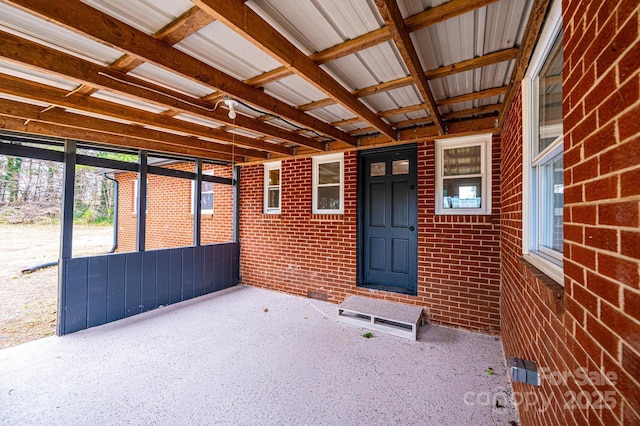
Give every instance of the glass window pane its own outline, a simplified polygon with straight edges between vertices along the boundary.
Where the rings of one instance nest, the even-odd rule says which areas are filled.
[[[213,192],[214,188],[214,183],[210,182],[202,181],[202,193],[211,192]]]
[[[443,157],[443,176],[452,176],[476,174],[481,174],[481,145],[456,148],[444,149]]]
[[[280,169],[269,170],[269,176],[268,174],[269,180],[269,186],[278,185],[280,185]]]
[[[386,175],[386,163],[384,162],[381,162],[377,163],[372,163],[370,166],[370,176],[382,176]]]
[[[280,207],[280,192],[279,188],[269,188],[268,193],[268,208],[272,209],[276,209]]]
[[[443,208],[482,208],[482,177],[475,178],[465,178],[443,179]]]
[[[563,218],[564,196],[564,179],[563,158],[561,156],[540,168],[539,185],[540,193],[539,210],[540,229],[539,244],[544,247],[563,253]]]
[[[541,152],[562,134],[563,130],[562,121],[562,69],[563,65],[562,34],[560,34],[555,41],[550,53],[542,67],[538,78],[539,104],[538,122],[539,136],[538,153]]]
[[[201,196],[201,209],[204,210],[213,210],[213,193],[211,192],[205,193],[203,192]]]
[[[319,167],[318,182],[320,185],[329,184],[333,184],[340,183],[340,162],[334,162],[330,163],[319,164],[318,167]]]
[[[336,210],[340,209],[340,186],[327,186],[325,187],[318,187],[317,200],[317,208],[321,210]]]
[[[404,175],[409,174],[409,160],[397,160],[392,162],[392,174],[395,175]]]

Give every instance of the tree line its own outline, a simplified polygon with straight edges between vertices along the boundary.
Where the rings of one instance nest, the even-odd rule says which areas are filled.
[[[51,161],[0,155],[0,223],[55,223],[60,220],[61,214],[63,179],[63,164]],[[109,223],[113,222],[114,190],[114,182],[104,177],[104,171],[89,166],[76,166],[74,210],[74,218],[76,222],[93,223]]]

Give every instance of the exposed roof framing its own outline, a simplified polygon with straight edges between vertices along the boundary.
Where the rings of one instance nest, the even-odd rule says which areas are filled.
[[[400,11],[395,0],[376,0],[376,4],[382,15],[386,23],[392,37],[410,73],[411,78],[416,86],[425,103],[428,110],[436,127],[441,134],[446,133],[444,124],[441,115],[437,109],[435,100],[428,83],[412,41],[411,40]]]
[[[100,0],[0,0],[0,128],[232,162],[251,162],[330,151],[405,143],[448,135],[459,135],[498,130],[523,76],[550,0],[423,0],[419,2],[404,0],[342,0],[282,2],[271,0],[174,0],[169,4],[142,1],[112,2]],[[236,118],[230,118],[223,99],[239,100]]]
[[[395,137],[392,128],[365,105],[360,102],[346,89],[293,44],[246,5],[243,0],[192,0],[201,8],[243,36],[268,54],[284,64],[296,74],[328,95],[356,115],[361,117],[382,133],[390,137]]]

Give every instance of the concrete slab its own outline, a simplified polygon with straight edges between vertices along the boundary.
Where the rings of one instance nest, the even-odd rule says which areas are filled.
[[[374,332],[374,338],[362,338],[363,329],[336,322],[337,305],[248,287],[240,287],[224,294],[214,294],[152,311],[142,315],[62,337],[50,337],[0,351],[0,423],[4,425],[48,424],[53,425],[97,424],[159,425],[196,424],[255,425],[259,424],[354,425],[414,424],[419,425],[495,425],[517,420],[500,341],[495,338],[432,325],[421,327],[418,342]],[[484,372],[491,366],[494,376]]]

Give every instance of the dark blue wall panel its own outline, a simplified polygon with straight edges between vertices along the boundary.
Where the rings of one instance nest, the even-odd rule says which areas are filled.
[[[79,330],[117,320],[159,307],[227,288],[237,284],[239,280],[239,243],[226,243],[213,245],[141,252],[121,253],[73,259],[64,259],[61,264],[62,272],[63,297],[62,304],[64,312],[60,334],[68,334]]]
[[[157,271],[156,284],[157,294],[156,296],[157,306],[169,305],[169,280],[170,252],[166,249],[161,251],[157,251]]]
[[[106,256],[108,260],[108,279],[107,312],[107,322],[111,322],[125,317],[125,288],[126,258],[126,254],[115,254]]]
[[[98,257],[92,257],[88,258],[88,283],[92,283],[88,288],[87,319],[87,326],[90,327],[103,324],[107,322],[107,309],[108,277],[108,258],[103,255]]]
[[[157,251],[149,251],[143,253],[142,260],[143,264],[142,275],[142,296],[141,311],[143,312],[157,308],[158,306],[156,302],[157,294],[156,282],[157,272],[157,266],[156,262],[157,258]]]
[[[141,313],[141,307],[142,259],[142,252],[133,252],[131,253],[126,253],[126,271],[125,294],[125,316],[128,317]]]
[[[182,249],[169,249],[170,261],[170,268],[169,273],[170,277],[169,284],[169,303],[175,303],[184,300],[182,294]]]
[[[65,322],[64,327],[69,333],[87,328],[87,323],[88,289],[87,282],[88,262],[87,258],[78,258],[76,259],[68,259],[64,262],[65,272],[64,274],[66,291],[64,292],[68,303],[64,305],[65,313]]]
[[[193,293],[194,283],[193,269],[194,259],[194,247],[188,247],[183,249],[182,250],[182,294],[183,300],[190,299],[194,297],[194,291]]]
[[[204,260],[205,250],[194,250],[193,262],[194,268],[193,283],[193,294],[195,298],[204,294],[204,266],[205,258]]]
[[[212,292],[215,288],[214,262],[209,260],[214,259],[214,252],[216,246],[206,246],[204,254],[204,290],[205,294]]]

